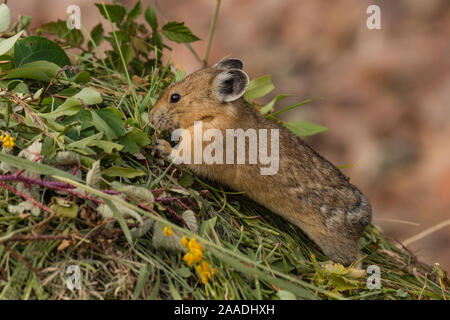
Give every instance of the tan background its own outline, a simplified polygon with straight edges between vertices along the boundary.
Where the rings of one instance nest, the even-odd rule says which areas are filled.
[[[213,63],[227,55],[242,58],[244,67],[252,78],[270,73],[276,88],[270,97],[283,93],[297,95],[284,101],[280,107],[314,97],[322,97],[326,99],[285,114],[284,120],[311,121],[327,126],[329,131],[307,140],[321,153],[337,165],[355,165],[342,171],[369,196],[374,210],[374,223],[382,228],[387,235],[404,240],[450,218],[450,0],[387,0],[383,1],[339,0],[223,0],[209,61]],[[59,19],[66,19],[66,6],[74,4],[80,5],[82,23],[89,29],[98,23],[99,15],[92,1],[74,0],[18,0],[8,2],[14,17],[21,13],[33,16],[33,26]],[[193,44],[202,57],[215,4],[215,0],[160,0],[159,4],[168,20],[184,21],[201,40]],[[439,262],[450,271],[449,230],[447,226],[413,243],[411,247],[421,260],[430,263]],[[370,3],[381,6],[381,30],[367,30],[366,25],[366,8]],[[189,73],[200,66],[184,46],[174,45],[176,59]],[[418,225],[390,221],[391,219],[413,222]],[[121,2],[133,5],[135,0]],[[142,1],[146,5],[154,2]]]

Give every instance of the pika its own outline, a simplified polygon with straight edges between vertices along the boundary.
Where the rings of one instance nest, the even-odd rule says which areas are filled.
[[[264,165],[260,163],[253,164],[219,163],[196,163],[192,161],[184,165],[196,174],[214,180],[235,190],[243,192],[252,199],[297,226],[312,239],[329,258],[345,265],[353,263],[360,258],[359,239],[366,226],[370,223],[372,211],[368,199],[332,164],[316,152],[300,138],[280,124],[269,120],[251,105],[244,100],[243,96],[249,84],[249,76],[242,70],[243,65],[240,59],[225,59],[210,67],[201,69],[189,75],[182,80],[171,85],[162,93],[149,114],[150,121],[158,131],[173,131],[180,128],[187,134],[194,135],[195,123],[202,122],[203,129],[215,129],[226,135],[227,129],[256,129],[276,129],[279,134],[279,167],[275,175],[262,175],[260,170]],[[156,147],[162,155],[170,157],[173,150],[167,141],[159,139]],[[182,137],[181,142],[194,144],[193,140]],[[252,144],[248,143],[245,150],[248,151]]]

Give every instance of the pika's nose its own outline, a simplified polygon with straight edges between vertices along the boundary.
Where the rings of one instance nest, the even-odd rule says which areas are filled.
[[[154,124],[155,116],[155,110],[154,105],[153,107],[150,111],[149,116],[149,121]]]
[[[150,122],[155,128],[160,129],[159,127],[163,116],[163,112],[160,110],[155,110],[154,108],[150,111],[149,116],[149,120]]]

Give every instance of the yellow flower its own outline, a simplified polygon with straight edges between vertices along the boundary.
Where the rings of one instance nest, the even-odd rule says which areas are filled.
[[[10,136],[9,134],[4,134],[4,133],[0,135],[0,140],[2,143],[3,147],[11,149],[15,146],[15,138]]]
[[[181,238],[181,243],[183,247],[187,247],[189,242],[187,238],[184,236]]]
[[[210,265],[206,262],[204,261],[196,267],[196,270],[200,275],[202,282],[205,283],[209,280],[214,272],[211,270]]]
[[[203,257],[203,253],[199,252],[200,251],[197,251],[193,252],[189,252],[184,255],[183,260],[186,261],[189,266],[193,266],[195,263],[199,263],[202,261]]]
[[[165,228],[164,226],[163,233],[165,235],[171,237],[173,235],[173,231],[172,228],[166,226]]]
[[[187,239],[186,237],[182,237],[181,242],[182,246],[188,248],[188,252],[183,256],[183,260],[192,268],[196,264],[195,269],[200,276],[202,283],[207,283],[213,274],[217,273],[217,268],[211,269],[209,262],[203,261],[204,253],[204,248],[199,244],[197,242],[194,238]]]
[[[195,262],[196,263],[200,263],[202,261],[203,257],[203,247],[197,243],[195,239],[193,238],[192,238],[188,241],[186,237],[181,238],[181,244],[185,247],[187,247],[189,251],[184,255],[183,259],[187,262],[189,266],[193,266]]]
[[[197,241],[193,238],[192,237],[189,241],[188,245],[188,249],[191,251],[193,251],[197,249],[198,250],[203,251],[203,247],[197,243]]]

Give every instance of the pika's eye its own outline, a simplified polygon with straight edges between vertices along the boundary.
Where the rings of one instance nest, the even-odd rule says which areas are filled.
[[[181,97],[178,93],[173,93],[170,97],[170,103],[175,103],[179,101]]]

